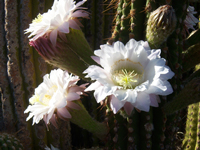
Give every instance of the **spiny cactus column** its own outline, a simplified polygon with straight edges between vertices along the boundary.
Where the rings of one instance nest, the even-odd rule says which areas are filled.
[[[161,1],[157,0],[153,1],[146,1],[146,9],[144,10],[145,3],[135,0],[131,1],[121,0],[119,1],[115,1],[117,6],[114,29],[111,39],[120,40],[125,44],[130,38],[134,38],[137,40],[144,40],[145,16],[148,19],[150,12],[160,7],[161,8],[154,12],[154,16],[147,22],[147,31],[146,37],[151,47],[157,49],[162,48],[162,55],[167,61],[167,63],[175,73],[175,78],[171,82],[174,89],[174,94],[166,97],[161,97],[161,103],[159,104],[159,108],[152,108],[149,113],[135,111],[127,120],[122,117],[118,114],[113,116],[109,109],[107,111],[107,118],[110,131],[107,140],[109,141],[107,147],[110,149],[154,149],[152,150],[161,149],[176,149],[177,143],[175,137],[181,123],[180,124],[181,111],[172,116],[167,117],[161,108],[167,102],[172,100],[174,96],[180,92],[181,88],[182,73],[181,69],[182,59],[182,52],[184,47],[183,42],[184,20],[186,16],[187,1],[175,2],[177,1]],[[162,6],[164,4],[168,5]]]
[[[24,30],[28,27],[32,20],[32,18],[35,18],[39,12],[47,11],[51,6],[54,0],[48,1],[38,1],[26,0],[20,1],[6,0],[0,3],[1,11],[1,15],[0,20],[1,24],[0,31],[0,48],[1,46],[0,57],[1,58],[0,65],[1,69],[0,74],[1,100],[2,108],[2,117],[1,121],[4,128],[1,128],[1,130],[6,131],[13,133],[17,133],[17,136],[23,144],[25,149],[42,149],[48,144],[52,144],[56,147],[60,147],[62,149],[71,149],[71,145],[69,122],[62,122],[62,123],[57,130],[51,127],[48,133],[44,122],[34,126],[31,125],[31,121],[26,122],[27,115],[24,114],[24,110],[25,110],[28,104],[28,100],[31,96],[35,87],[42,82],[42,76],[50,71],[51,67],[49,67],[33,48],[29,47],[28,35],[24,35]]]

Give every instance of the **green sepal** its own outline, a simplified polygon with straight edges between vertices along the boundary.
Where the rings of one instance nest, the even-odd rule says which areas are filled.
[[[172,114],[177,111],[188,106],[188,105],[199,102],[200,100],[200,76],[199,78],[195,78],[189,82],[181,92],[176,96],[174,98],[171,102],[168,102],[168,103],[164,105],[163,109],[164,111],[167,115]]]

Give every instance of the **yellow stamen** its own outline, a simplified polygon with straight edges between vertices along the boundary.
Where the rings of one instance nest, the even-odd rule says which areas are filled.
[[[136,70],[130,71],[125,70],[127,69],[121,69],[123,70],[119,70],[115,71],[114,75],[113,76],[114,81],[118,84],[118,85],[123,86],[124,89],[132,89],[134,88],[132,84],[138,82],[138,78],[135,76],[139,75],[134,71]]]
[[[39,13],[36,18],[31,22],[33,23],[38,23],[42,21],[43,16]]]

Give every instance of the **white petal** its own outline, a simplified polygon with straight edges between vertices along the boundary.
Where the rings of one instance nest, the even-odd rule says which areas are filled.
[[[128,96],[127,90],[125,90],[119,89],[121,90],[116,90],[113,95],[118,99],[118,100],[123,101],[128,98],[129,94]]]
[[[86,91],[91,91],[96,90],[98,87],[103,86],[97,81],[93,83],[84,90],[84,91],[88,92]]]
[[[112,94],[116,89],[115,87],[109,88],[111,87],[101,86],[97,88],[94,93],[94,96],[97,101],[97,103],[98,103],[103,100],[108,96]]]
[[[135,103],[137,98],[137,94],[136,90],[127,90],[128,96],[126,100],[126,101],[131,103]]]
[[[112,84],[112,82],[110,78],[107,73],[106,73],[104,69],[103,69],[98,66],[92,65],[93,66],[89,66],[83,73],[87,73],[89,74],[84,77],[89,77],[93,80],[96,80],[100,82],[100,83],[105,85]]]
[[[125,48],[126,50],[130,50],[130,51],[134,49],[137,44],[137,41],[133,39],[131,39],[126,43]]]
[[[111,97],[110,106],[113,111],[114,115],[115,114],[124,106],[124,102],[123,102],[119,100],[114,96],[112,95]]]
[[[69,23],[68,22],[64,22],[63,24],[58,27],[58,31],[65,33],[69,33]]]
[[[148,94],[144,92],[139,92],[138,94],[136,103],[134,105],[136,108],[142,111],[144,111],[148,112],[150,108],[150,98]]]
[[[149,81],[148,80],[146,81],[145,82],[141,84],[136,87],[135,88],[134,90],[138,92],[144,91],[148,89],[149,85]]]
[[[160,58],[161,50],[159,49],[155,50],[152,50],[150,56],[149,54],[148,59],[151,59],[149,60]]]
[[[169,82],[167,81],[163,81],[159,79],[157,79],[153,81],[149,88],[146,92],[150,94],[154,94],[161,95],[165,96],[170,94],[174,91],[173,90]]]
[[[114,51],[116,52],[120,52],[122,54],[126,53],[125,52],[125,47],[123,43],[118,41],[114,43]]]

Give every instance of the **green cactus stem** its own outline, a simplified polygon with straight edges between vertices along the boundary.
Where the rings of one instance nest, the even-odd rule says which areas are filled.
[[[200,78],[194,78],[194,79],[190,81],[178,95],[174,97],[174,99],[170,102],[166,104],[163,108],[163,110],[164,110],[166,114],[170,114],[174,113],[174,112],[186,107],[191,104],[194,103],[196,103],[200,101],[200,93],[199,95],[200,89]]]
[[[70,109],[69,111],[72,117],[73,118],[69,119],[71,122],[81,127],[82,128],[87,130],[92,133],[96,136],[101,139],[104,139],[106,136],[108,132],[108,130],[105,123],[101,123],[94,120],[88,113],[82,103],[77,101],[76,104],[77,104],[81,107],[79,108],[81,109],[75,110]]]
[[[183,62],[182,67],[183,67],[182,71],[183,73],[187,71],[192,68],[193,68],[198,64],[200,63],[200,58],[199,60],[200,56],[200,43],[199,43],[195,45],[193,45],[187,49],[187,50],[183,52],[183,57],[184,55]]]
[[[181,147],[185,150],[197,150],[199,149],[199,145],[198,143],[200,142],[199,139],[199,132],[196,131],[199,131],[199,125],[198,127],[199,123],[198,119],[199,113],[199,103],[195,103],[197,104],[193,104],[188,107],[188,112],[186,126],[186,130],[185,137],[183,141],[183,147]]]

